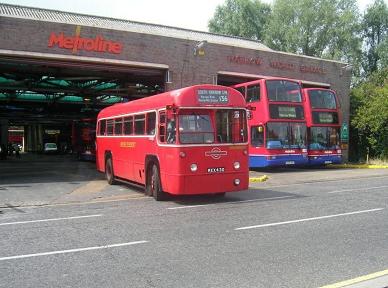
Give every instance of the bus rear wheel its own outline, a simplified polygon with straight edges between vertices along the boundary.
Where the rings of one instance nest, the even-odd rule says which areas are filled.
[[[150,173],[148,179],[146,187],[146,194],[150,196],[153,196],[156,201],[162,201],[166,199],[166,194],[162,191],[160,178],[159,169],[157,165],[156,164],[152,164],[152,166],[148,173]]]
[[[105,168],[105,174],[108,184],[113,185],[116,183],[114,175],[113,165],[111,157],[106,159]]]

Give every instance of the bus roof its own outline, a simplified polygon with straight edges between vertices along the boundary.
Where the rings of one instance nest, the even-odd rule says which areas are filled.
[[[204,84],[202,85],[196,85],[151,96],[125,103],[115,104],[100,111],[97,119],[121,115],[164,108],[168,105],[173,105],[178,108],[183,107],[207,107],[211,106],[222,107],[244,107],[246,106],[244,98],[241,93],[234,89],[233,88],[219,85]],[[209,90],[228,91],[229,98],[227,104],[198,104],[198,90]]]
[[[255,84],[261,81],[276,80],[284,80],[297,83],[299,84],[302,82],[299,80],[292,79],[280,77],[265,77],[267,78],[263,78],[254,80],[247,82],[242,83],[231,86],[234,87],[240,87]]]

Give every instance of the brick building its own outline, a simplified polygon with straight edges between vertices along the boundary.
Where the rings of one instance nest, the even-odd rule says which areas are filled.
[[[301,80],[306,87],[329,87],[337,91],[340,100],[345,123],[349,121],[349,92],[351,73],[346,63],[275,51],[256,41],[239,38],[164,26],[115,19],[34,8],[0,4],[0,74],[4,79],[6,74],[19,74],[22,66],[24,71],[30,71],[24,76],[42,74],[42,71],[52,71],[59,79],[63,76],[75,78],[89,73],[97,79],[111,75],[121,85],[115,86],[116,91],[122,91],[129,100],[143,96],[140,89],[152,87],[164,91],[201,83],[214,83],[229,85],[267,76],[278,76]],[[5,93],[6,89],[0,84],[0,102],[6,98]],[[62,101],[71,94],[69,88],[63,96],[57,98]],[[110,98],[99,94],[100,100]],[[36,90],[47,89],[46,85]],[[90,101],[84,95],[83,100]]]

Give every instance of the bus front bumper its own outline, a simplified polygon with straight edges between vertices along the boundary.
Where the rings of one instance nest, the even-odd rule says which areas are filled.
[[[176,195],[190,195],[213,194],[228,192],[235,192],[248,189],[249,183],[249,178],[248,172],[243,173],[229,173],[209,174],[169,175],[167,174],[162,177],[162,187],[165,192]]]
[[[341,164],[342,162],[342,155],[309,155],[309,163],[307,163],[311,166],[315,166],[329,164]]]
[[[262,155],[258,156],[254,155],[250,155],[249,158],[249,167],[253,168],[268,167],[275,167],[298,166],[308,165],[308,160],[307,155]]]

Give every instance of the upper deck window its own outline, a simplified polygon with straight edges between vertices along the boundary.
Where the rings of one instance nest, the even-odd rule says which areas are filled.
[[[260,101],[260,86],[258,85],[251,85],[253,86],[248,86],[247,91],[246,103],[247,101],[248,103]]]
[[[311,90],[308,92],[310,101],[311,108],[330,109],[335,109],[337,108],[335,96],[333,92],[326,90]]]
[[[291,81],[283,80],[267,80],[266,82],[267,90],[267,94],[269,101],[288,102],[301,102],[302,100],[300,89],[300,85],[297,83]]]

